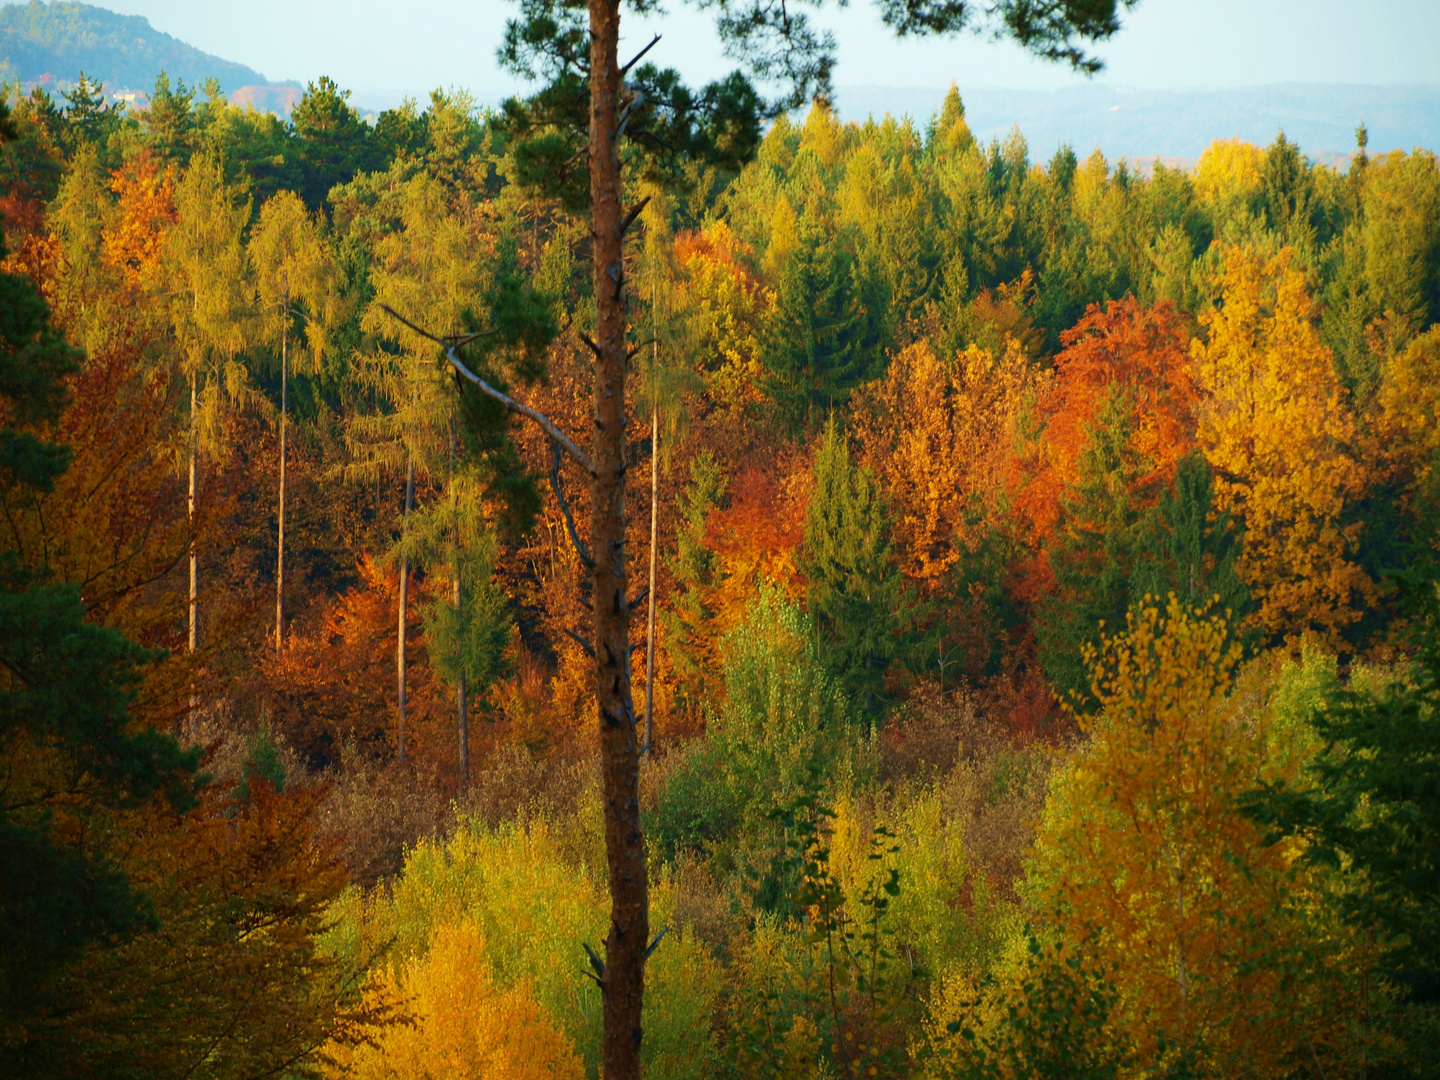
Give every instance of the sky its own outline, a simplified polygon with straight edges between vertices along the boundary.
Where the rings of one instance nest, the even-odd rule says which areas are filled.
[[[147,17],[155,28],[220,57],[249,65],[273,80],[310,81],[325,73],[355,92],[355,103],[370,108],[387,107],[407,94],[422,100],[434,87],[469,89],[481,103],[493,103],[521,87],[498,69],[494,56],[505,22],[518,8],[507,0],[248,0],[240,4],[207,0],[99,0],[98,6]],[[1097,50],[1108,66],[1097,79],[1112,86],[1153,90],[1224,88],[1281,83],[1440,84],[1440,0],[1141,0],[1115,38]],[[835,30],[838,42],[837,86],[945,88],[953,80],[961,85],[1054,91],[1078,81],[1065,68],[1033,59],[1014,46],[970,38],[898,42],[881,24],[867,0],[840,9],[830,0],[814,18]],[[670,17],[622,20],[622,35],[637,48],[656,30],[664,37],[651,56],[662,66],[677,66],[689,81],[700,83],[731,70],[705,17],[680,0],[668,0]]]

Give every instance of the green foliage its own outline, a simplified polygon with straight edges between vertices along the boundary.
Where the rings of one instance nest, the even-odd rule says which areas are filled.
[[[279,749],[267,727],[262,726],[253,735],[249,741],[248,753],[241,771],[240,779],[235,789],[235,797],[239,802],[250,798],[252,779],[262,780],[277,793],[285,789],[286,773]]]
[[[706,537],[709,512],[723,499],[728,484],[712,452],[707,449],[699,451],[690,463],[690,482],[681,492],[674,554],[666,558],[675,581],[677,594],[661,614],[669,660],[674,667],[680,704],[693,714],[701,711],[710,699],[716,658],[712,645],[714,636],[710,626],[714,613],[706,603],[706,596],[716,583],[718,558],[708,545]]]
[[[809,619],[772,589],[762,590],[747,621],[729,635],[724,645],[725,701],[710,723],[706,741],[691,744],[671,783],[661,793],[653,825],[653,835],[667,850],[727,842],[732,860],[738,854],[734,845],[766,844],[773,829],[774,813],[814,785],[814,777],[828,772],[851,725],[851,708],[843,691],[821,661]]]
[[[348,103],[350,91],[343,91],[327,76],[322,76],[318,83],[310,83],[291,116],[300,159],[304,170],[300,194],[312,209],[322,208],[332,187],[348,182],[358,172],[368,169],[372,163],[369,128]]]
[[[848,892],[834,873],[824,830],[833,815],[807,791],[777,816],[784,829],[780,879],[795,882],[782,917],[768,924],[769,934],[757,933],[753,948],[765,948],[771,955],[746,973],[730,1004],[732,1023],[726,1052],[736,1072],[743,1077],[793,1077],[825,1070],[849,1078],[894,1074],[906,1064],[908,1048],[896,1036],[902,1029],[900,1013],[925,974],[900,953],[891,916],[891,903],[902,894],[900,873],[889,861],[901,849],[883,824],[872,831],[866,859],[879,870]]]
[[[1080,464],[1080,478],[1065,503],[1070,524],[1048,554],[1060,590],[1042,604],[1036,631],[1043,668],[1065,701],[1091,702],[1090,679],[1082,654],[1084,645],[1096,646],[1102,635],[1124,625],[1126,613],[1150,597],[1176,596],[1189,605],[1213,604],[1238,622],[1249,608],[1248,595],[1234,568],[1240,540],[1228,514],[1214,512],[1212,470],[1201,453],[1193,452],[1179,462],[1173,486],[1162,490],[1155,504],[1146,505],[1147,493],[1139,483],[1148,467],[1130,448],[1131,412],[1114,391],[1102,405]]]
[[[1081,946],[1043,939],[1027,932],[1024,952],[1015,970],[963,995],[963,1001],[945,1003],[960,1006],[961,1017],[948,1021],[932,1041],[935,1075],[958,1080],[997,1080],[1017,1076],[1045,1080],[1113,1080],[1129,1075],[1134,1065],[1134,1052],[1107,1027],[1115,1006],[1113,990],[1084,965]],[[1168,1070],[1164,1075],[1178,1079],[1189,1074],[1183,1068]]]
[[[884,306],[879,284],[858,260],[846,235],[827,232],[817,218],[805,213],[798,218],[795,236],[786,242],[792,246],[779,265],[773,285],[776,295],[773,313],[764,326],[762,382],[766,392],[781,409],[786,422],[813,424],[818,411],[843,405],[853,390],[883,373],[886,338],[882,314]]]
[[[576,819],[515,821],[493,829],[476,820],[465,820],[448,841],[422,841],[408,854],[404,871],[394,882],[369,894],[353,891],[339,903],[329,947],[355,965],[375,943],[389,942],[388,963],[397,965],[409,957],[425,955],[439,928],[463,918],[477,923],[496,985],[506,988],[530,979],[537,1001],[573,1040],[593,1076],[600,1050],[600,999],[595,987],[585,980],[582,944],[602,941],[607,921],[602,859],[590,864],[574,861],[575,852],[601,849],[598,797],[592,790]],[[711,1074],[713,1046],[709,1018],[718,990],[718,972],[707,948],[674,913],[675,893],[662,874],[651,897],[656,925],[671,928],[647,964],[644,1057],[646,1075],[669,1080],[701,1080]]]
[[[1307,841],[1305,857],[1312,862],[1358,874],[1362,884],[1342,897],[1342,907],[1354,924],[1377,936],[1390,975],[1422,1002],[1440,1000],[1440,796],[1440,599],[1433,576],[1415,572],[1400,580],[1414,624],[1416,657],[1405,677],[1368,686],[1353,678],[1348,688],[1334,685],[1310,707],[1308,718],[1320,747],[1311,764],[1308,782],[1266,785],[1250,802],[1252,813],[1279,834],[1298,835]]]
[[[905,588],[891,552],[886,507],[877,479],[868,470],[851,462],[849,448],[832,415],[817,451],[814,464],[815,482],[806,525],[802,568],[807,578],[807,605],[823,645],[827,662],[865,713],[870,713],[882,699],[884,679],[891,664],[902,652],[907,625],[915,616],[904,614],[917,603]]]

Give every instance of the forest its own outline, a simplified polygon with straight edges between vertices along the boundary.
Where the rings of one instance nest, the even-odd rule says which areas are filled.
[[[632,683],[648,933],[643,933],[643,1074],[660,1078],[1433,1077],[1440,1012],[1440,166],[1427,149],[1370,156],[1362,125],[1348,168],[1318,166],[1280,132],[1269,146],[1217,140],[1190,172],[1065,150],[1034,163],[1022,134],[977,143],[954,88],[934,117],[841,123],[823,98],[761,126],[730,125],[727,148],[624,171],[629,382],[621,489],[630,651],[608,658]],[[0,129],[0,538],[0,1074],[20,1077],[596,1078],[602,1070],[613,853],[596,677],[600,508],[585,464],[599,346],[590,211],[564,145],[524,106],[488,111],[454,90],[362,120],[332,80],[312,82],[289,121],[162,75],[143,113],[110,102],[89,78],[58,95],[6,86]]]

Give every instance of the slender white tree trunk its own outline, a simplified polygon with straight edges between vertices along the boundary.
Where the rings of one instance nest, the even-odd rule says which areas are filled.
[[[188,599],[188,652],[193,655],[198,648],[198,570],[195,532],[196,526],[196,506],[198,427],[197,406],[198,402],[197,373],[192,371],[190,378],[190,428],[188,452],[188,517],[190,529]],[[193,718],[199,704],[193,680],[189,703],[189,716]]]
[[[409,565],[408,556],[402,556],[400,567],[397,647],[398,757],[402,762],[406,759],[407,745],[406,713],[407,705],[407,630]],[[411,454],[407,459],[407,472],[405,506],[402,521],[402,547],[408,537],[408,521],[413,508],[414,484],[414,460]]]
[[[456,459],[458,454],[458,437],[453,418],[451,424],[451,479],[452,511],[454,515],[453,548],[453,600],[457,616],[457,629],[459,628],[463,601],[461,573],[462,566],[461,543],[459,526],[458,495],[455,486]],[[457,682],[458,758],[459,779],[462,789],[468,786],[469,772],[467,686],[463,670]]]
[[[655,630],[658,502],[658,409],[652,401],[651,490],[650,536],[646,660],[645,734],[642,753],[650,755],[653,748],[653,718],[655,655]]]
[[[283,603],[285,536],[287,437],[288,403],[288,324],[282,329],[282,405],[280,419],[279,459],[278,528],[275,610],[276,614],[275,637],[276,655],[278,660],[283,650]]]

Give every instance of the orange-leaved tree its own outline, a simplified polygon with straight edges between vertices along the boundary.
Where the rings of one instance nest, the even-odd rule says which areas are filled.
[[[1359,608],[1373,592],[1373,582],[1352,558],[1362,525],[1346,513],[1367,489],[1367,467],[1353,454],[1356,427],[1346,395],[1312,319],[1312,301],[1289,248],[1269,260],[1240,247],[1223,250],[1219,305],[1200,316],[1208,335],[1191,346],[1208,399],[1200,420],[1199,441],[1216,472],[1217,505],[1244,525],[1244,542],[1237,568],[1257,604],[1253,620],[1267,635],[1293,642],[1311,632],[1334,646],[1345,628],[1360,618]]]
[[[1188,348],[1189,337],[1183,316],[1168,301],[1144,308],[1132,297],[1089,307],[1080,321],[1060,336],[1064,349],[1056,357],[1056,378],[1042,403],[1044,456],[1022,490],[1020,500],[1041,538],[1051,536],[1061,523],[1065,492],[1077,481],[1082,459],[1095,435],[1095,427],[1105,406],[1118,404],[1126,414],[1128,450],[1146,466],[1133,482],[1133,494],[1153,499],[1158,486],[1173,479],[1178,462],[1193,447],[1200,394]]]

